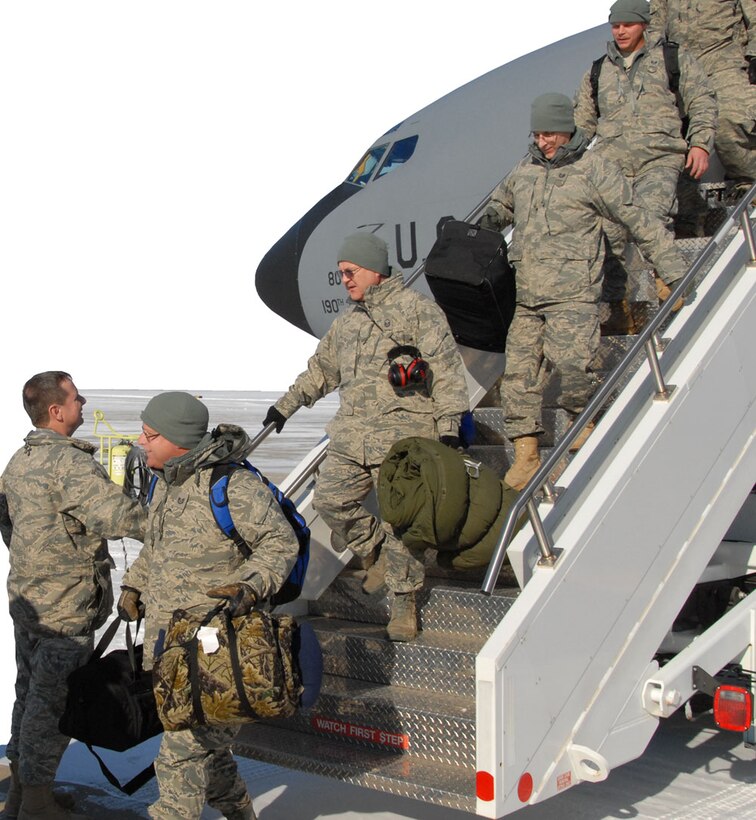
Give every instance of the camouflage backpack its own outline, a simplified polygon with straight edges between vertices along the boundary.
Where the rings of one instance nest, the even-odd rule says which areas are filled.
[[[166,632],[163,649],[153,667],[153,682],[158,714],[166,731],[196,727],[200,725],[217,726],[248,722],[263,718],[288,717],[296,711],[303,688],[293,645],[299,638],[297,624],[291,616],[271,614],[255,610],[245,616],[231,618],[226,608],[216,607],[202,619],[180,608],[174,612]]]

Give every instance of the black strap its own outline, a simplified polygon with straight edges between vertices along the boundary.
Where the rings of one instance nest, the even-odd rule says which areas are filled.
[[[249,718],[255,718],[256,715],[247,698],[239,659],[237,638],[230,613],[227,610],[225,613],[228,637],[228,644],[233,675],[241,708]]]
[[[87,743],[87,747],[97,761],[103,774],[110,784],[123,793],[130,796],[155,776],[154,764],[152,763],[135,776],[125,784],[121,784],[108,768],[100,756],[96,753],[91,745]]]
[[[111,643],[122,622],[121,618],[115,618],[109,625],[105,631],[101,636],[91,655],[91,660],[95,660],[101,658]],[[142,620],[140,617],[136,623],[136,628],[132,639],[130,623],[126,621],[126,645],[133,672],[137,672],[134,654],[134,643],[137,637]]]
[[[603,63],[607,55],[605,54],[593,62],[590,71],[590,77],[591,91],[596,117],[600,119],[600,112],[598,98],[599,77]]]
[[[687,136],[690,120],[686,114],[685,105],[680,92],[679,45],[672,41],[664,41],[663,47],[664,60],[668,78],[669,89],[675,96],[677,107],[682,124],[681,131],[683,137]]]
[[[199,677],[198,658],[198,649],[199,641],[196,635],[184,645],[184,649],[187,659],[191,689],[192,702],[197,722],[202,725],[206,725],[206,719],[201,701],[201,690]]]
[[[409,356],[416,359],[420,359],[422,355],[420,351],[417,347],[410,345],[396,345],[389,350],[387,354],[387,358],[390,362],[401,356]]]

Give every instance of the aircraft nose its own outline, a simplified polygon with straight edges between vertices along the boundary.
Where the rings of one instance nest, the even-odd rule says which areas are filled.
[[[342,183],[323,198],[280,238],[265,255],[257,267],[255,285],[258,294],[267,307],[297,327],[314,335],[303,310],[298,283],[300,262],[305,245],[322,220],[336,208],[362,189],[349,183]]]

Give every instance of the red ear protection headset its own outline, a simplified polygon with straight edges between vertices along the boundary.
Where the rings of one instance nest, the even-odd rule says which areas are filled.
[[[422,359],[422,354],[415,346],[400,345],[392,348],[387,355],[390,364],[388,374],[388,382],[395,387],[405,387],[415,384],[420,384],[426,380],[429,370],[429,363]],[[409,356],[413,359],[406,367],[394,360],[401,356]]]

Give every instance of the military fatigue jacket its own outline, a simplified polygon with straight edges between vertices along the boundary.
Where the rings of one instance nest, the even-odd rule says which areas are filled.
[[[745,57],[756,57],[756,35],[752,26],[756,12],[756,3],[752,0],[651,0],[651,28],[655,36],[667,36],[669,40],[677,43],[699,60],[708,74],[734,68],[745,69]]]
[[[235,425],[223,424],[203,439],[197,447],[182,456],[167,461],[158,481],[150,505],[144,547],[124,576],[123,586],[138,590],[146,609],[145,666],[151,665],[149,657],[161,630],[165,629],[175,609],[196,607],[196,612],[203,614],[220,602],[205,595],[208,589],[221,585],[243,581],[253,587],[261,601],[279,589],[295,562],[298,552],[297,537],[270,491],[254,474],[244,469],[237,470],[231,475],[227,489],[231,516],[237,530],[250,547],[251,555],[245,560],[233,540],[224,535],[215,521],[209,501],[209,488],[212,468],[216,463],[243,460],[250,451],[250,440],[244,431]]]
[[[93,459],[94,447],[86,441],[66,437],[48,429],[36,429],[26,437],[24,446],[14,454],[0,479],[0,492],[6,496],[7,512],[3,535],[10,533],[8,591],[11,615],[16,623],[44,634],[69,636],[90,634],[106,620],[112,610],[113,598],[110,577],[110,560],[105,539],[128,537],[143,539],[146,514],[139,504],[125,495],[120,487],[110,481],[104,468]]]
[[[363,302],[355,302],[348,312],[336,319],[319,344],[307,367],[275,406],[287,419],[301,406],[311,406],[320,398],[339,388],[340,409],[327,428],[333,448],[363,464],[379,464],[394,441],[410,435],[433,438],[444,435],[457,435],[461,414],[470,408],[463,363],[444,313],[432,300],[404,286],[401,274],[395,273],[380,284],[367,288]],[[417,347],[431,370],[425,382],[401,388],[392,386],[388,381],[389,351],[398,344]],[[406,366],[412,358],[404,356],[396,361]]]
[[[607,44],[607,57],[602,64],[598,86],[598,117],[593,98],[589,70],[584,76],[575,100],[575,121],[589,139],[597,136],[597,146],[609,158],[618,161],[627,175],[636,175],[650,162],[662,162],[669,157],[669,165],[679,167],[680,155],[686,154],[689,147],[699,147],[711,153],[717,120],[717,103],[703,68],[683,48],[678,52],[680,72],[679,89],[689,124],[685,138],[681,134],[682,122],[675,95],[670,89],[662,45],[644,46],[637,54],[629,70],[624,69],[623,58],[613,40]]]
[[[643,209],[633,205],[631,189],[619,166],[594,151],[587,151],[587,141],[579,128],[568,144],[560,147],[550,162],[535,144],[531,146],[530,155],[520,162],[494,192],[482,219],[483,226],[499,229],[511,223],[515,225],[508,257],[516,268],[517,302],[530,306],[567,301],[594,303],[600,298],[603,252],[602,218],[624,224],[665,281],[674,282],[685,273],[685,262],[675,247],[672,237],[660,221]]]

